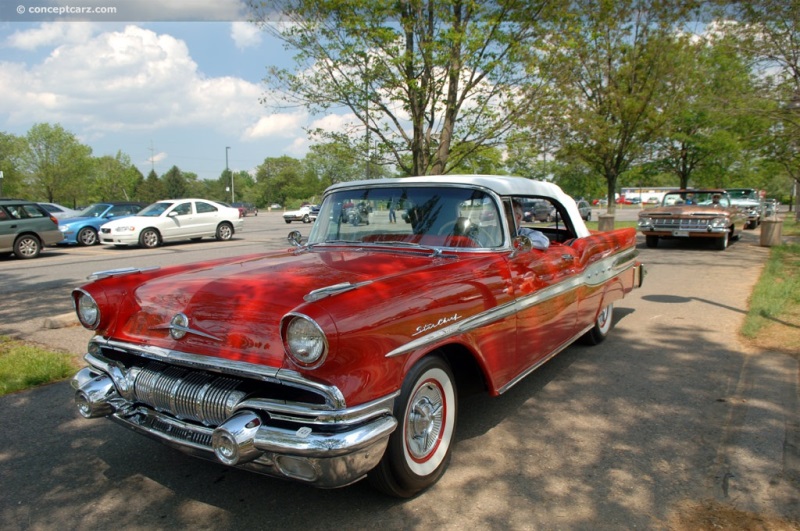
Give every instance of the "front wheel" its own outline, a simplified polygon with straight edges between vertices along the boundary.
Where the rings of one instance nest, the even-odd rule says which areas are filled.
[[[13,251],[17,258],[22,259],[30,259],[38,257],[41,251],[42,246],[39,239],[32,235],[23,235],[16,240],[14,244]]]
[[[369,479],[374,487],[392,496],[409,498],[434,484],[443,474],[449,462],[457,417],[457,395],[453,375],[449,366],[441,357],[433,356],[423,359],[412,368],[405,380],[394,408],[394,414],[400,424],[391,436],[385,453],[379,465],[369,473]]]
[[[612,327],[613,311],[613,304],[610,304],[600,311],[593,327],[587,332],[582,337],[583,342],[590,345],[597,345],[606,339]]]
[[[715,248],[718,250],[725,250],[727,247],[729,242],[729,238],[730,232],[726,232],[723,237],[717,238],[715,241]]]
[[[95,229],[91,227],[84,227],[78,233],[76,239],[78,244],[82,246],[91,246],[99,243],[98,235]]]
[[[161,244],[161,240],[160,235],[156,229],[149,228],[142,231],[140,235],[139,242],[141,247],[148,248],[153,248],[157,247]]]
[[[234,232],[233,228],[230,224],[226,223],[222,223],[217,227],[216,234],[216,239],[220,241],[226,241],[230,240],[233,236]]]

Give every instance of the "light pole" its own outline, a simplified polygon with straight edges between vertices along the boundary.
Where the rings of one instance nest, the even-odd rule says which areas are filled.
[[[230,174],[231,184],[231,200],[232,204],[235,200],[234,199],[234,181],[233,176],[234,175]],[[228,160],[228,153],[231,148],[226,146],[226,173],[229,173]]]

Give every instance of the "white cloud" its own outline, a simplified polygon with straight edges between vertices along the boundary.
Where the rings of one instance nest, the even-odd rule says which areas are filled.
[[[290,137],[295,134],[303,125],[307,117],[305,113],[299,114],[276,114],[260,118],[258,122],[249,127],[243,132],[242,140],[253,140],[273,136]]]
[[[93,138],[110,132],[144,130],[148,131],[177,126],[206,127],[234,136],[244,135],[258,125],[261,118],[266,112],[259,102],[263,87],[236,77],[206,77],[200,73],[184,42],[168,35],[130,25],[120,31],[106,32],[76,42],[69,40],[54,49],[44,61],[33,65],[11,62],[0,62],[0,115],[6,115],[9,124],[25,124],[39,122],[56,122],[79,129],[82,136]],[[25,35],[19,34],[19,42],[25,42]]]
[[[94,25],[88,22],[77,22],[73,23],[44,23],[39,27],[34,29],[23,31],[18,31],[9,36],[6,40],[5,45],[17,49],[29,51],[45,46],[64,43],[77,43],[87,41],[93,33]]]
[[[262,42],[262,33],[256,25],[248,22],[233,22],[231,25],[231,36],[237,48],[241,50],[250,47],[256,47]]]

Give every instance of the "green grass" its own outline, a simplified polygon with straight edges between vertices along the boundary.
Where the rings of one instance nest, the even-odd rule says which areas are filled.
[[[73,374],[76,369],[73,355],[54,352],[0,335],[0,396],[63,379]]]
[[[746,338],[755,338],[765,326],[783,323],[796,330],[800,324],[800,315],[800,241],[800,225],[793,219],[785,219],[782,228],[782,237],[795,240],[791,243],[787,243],[771,248],[769,258],[751,296],[749,310],[741,332]]]

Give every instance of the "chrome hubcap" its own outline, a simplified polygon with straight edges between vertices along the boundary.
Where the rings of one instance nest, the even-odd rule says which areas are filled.
[[[438,386],[428,383],[419,388],[412,399],[411,406],[407,421],[407,444],[409,451],[414,458],[419,459],[427,457],[436,447],[440,436],[443,424],[445,411],[443,397],[441,390]]]

